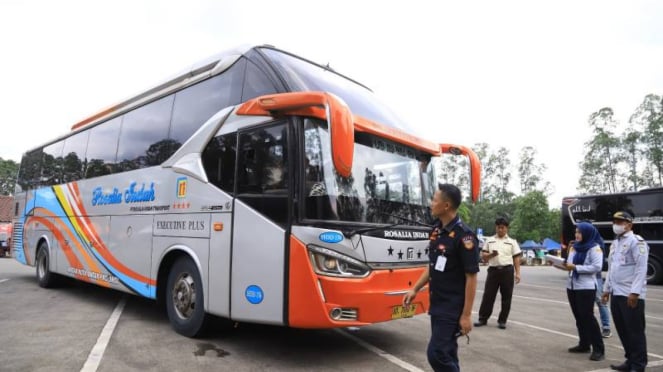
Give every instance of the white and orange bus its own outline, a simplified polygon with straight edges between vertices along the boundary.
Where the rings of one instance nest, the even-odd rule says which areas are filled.
[[[53,286],[62,275],[164,302],[173,329],[186,336],[197,336],[203,329],[210,314],[238,321],[306,328],[328,328],[366,325],[424,312],[428,306],[427,296],[419,296],[413,311],[404,311],[400,301],[427,264],[428,228],[416,221],[426,221],[428,204],[436,184],[435,162],[445,153],[470,157],[473,198],[479,193],[480,164],[475,154],[466,147],[435,143],[409,135],[406,128],[365,86],[322,66],[267,45],[233,49],[197,64],[189,70],[74,125],[70,133],[24,153],[17,182],[13,247],[16,260],[36,267],[37,281],[43,287]]]

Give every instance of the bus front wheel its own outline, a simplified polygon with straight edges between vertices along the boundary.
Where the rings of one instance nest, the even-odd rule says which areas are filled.
[[[193,261],[187,257],[181,257],[176,260],[169,273],[167,284],[166,302],[168,316],[172,326],[178,333],[188,337],[193,337],[200,336],[204,330],[207,318],[204,308],[204,296],[202,282],[197,268]]]
[[[58,279],[58,275],[50,271],[50,261],[49,256],[48,247],[46,243],[41,243],[38,248],[36,259],[36,276],[39,286],[45,288],[51,288],[56,286]]]

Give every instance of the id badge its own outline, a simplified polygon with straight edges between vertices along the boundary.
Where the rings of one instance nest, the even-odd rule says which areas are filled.
[[[435,270],[442,272],[444,272],[447,259],[445,256],[441,255],[437,257],[437,260],[435,266]]]

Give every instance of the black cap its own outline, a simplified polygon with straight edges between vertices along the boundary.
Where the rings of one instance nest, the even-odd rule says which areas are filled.
[[[633,217],[629,212],[625,211],[617,211],[613,216],[613,220],[624,220],[632,223],[633,221]]]
[[[498,226],[509,226],[509,221],[504,217],[498,217],[495,221],[495,225]]]

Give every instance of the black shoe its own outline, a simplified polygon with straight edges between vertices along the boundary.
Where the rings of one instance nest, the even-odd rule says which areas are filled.
[[[577,345],[568,349],[568,352],[573,353],[587,353],[591,351],[590,347],[582,347],[579,345]]]
[[[498,328],[502,329],[506,329],[506,324],[504,323],[498,323]]]
[[[603,352],[592,352],[592,353],[589,358],[590,360],[595,361],[601,361],[605,359],[605,356]]]
[[[610,367],[612,370],[621,371],[630,371],[630,367],[627,362],[621,363],[623,364],[617,365],[611,364]]]
[[[485,326],[488,323],[485,321],[479,321],[474,323],[474,326],[477,327]]]

